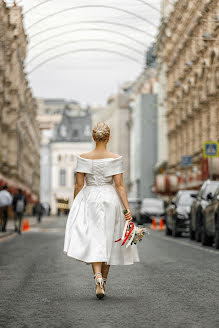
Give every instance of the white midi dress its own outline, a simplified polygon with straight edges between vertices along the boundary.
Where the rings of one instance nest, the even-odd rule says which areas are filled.
[[[73,201],[68,217],[66,225],[64,241],[64,248],[63,252],[69,257],[82,261],[88,264],[94,262],[104,262],[110,265],[129,265],[135,262],[140,262],[137,245],[133,244],[128,247],[121,246],[121,242],[114,242],[122,236],[123,229],[126,221],[123,213],[124,207],[114,185],[113,176],[124,172],[123,165],[123,157],[98,159],[87,159],[77,156],[77,163],[75,171],[85,173],[85,184]]]

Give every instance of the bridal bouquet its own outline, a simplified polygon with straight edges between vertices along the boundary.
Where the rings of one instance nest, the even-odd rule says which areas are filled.
[[[122,246],[128,241],[126,248],[133,244],[137,244],[138,241],[142,241],[142,239],[145,233],[149,234],[148,230],[146,228],[142,228],[135,226],[133,222],[131,222],[127,221],[125,224],[122,236],[121,238],[115,241],[116,242],[120,241],[121,240],[123,241],[121,246]],[[127,210],[124,210],[123,213],[126,214]]]

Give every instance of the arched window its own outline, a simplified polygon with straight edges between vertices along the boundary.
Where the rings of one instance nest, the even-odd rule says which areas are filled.
[[[66,184],[66,170],[64,169],[60,169],[59,178],[59,182],[60,186],[65,186]]]

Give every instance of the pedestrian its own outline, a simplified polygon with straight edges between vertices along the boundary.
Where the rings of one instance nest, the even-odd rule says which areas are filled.
[[[39,223],[41,222],[41,218],[43,214],[44,210],[44,209],[42,205],[38,200],[35,205],[34,210],[36,216]]]
[[[22,219],[26,208],[26,204],[27,204],[26,198],[23,194],[21,189],[18,189],[18,193],[14,195],[13,202],[14,218],[15,231],[21,234],[22,223]],[[18,221],[18,227],[17,224],[17,219]]]
[[[9,207],[12,203],[12,197],[10,193],[8,191],[8,186],[6,185],[5,184],[0,192],[0,212],[1,224],[1,228],[2,232],[6,232],[6,228],[8,219],[8,209]]]
[[[51,207],[48,203],[48,216],[50,216],[51,211]]]
[[[137,247],[134,243],[127,248],[116,241],[122,236],[124,226],[127,221],[131,221],[132,217],[127,197],[127,193],[123,181],[123,157],[108,151],[107,146],[110,135],[110,128],[105,122],[100,122],[93,128],[92,136],[97,146],[90,152],[77,156],[76,175],[76,180],[74,190],[74,200],[67,220],[64,241],[64,247],[63,251],[67,256],[92,265],[96,287],[96,295],[99,299],[103,298],[106,293],[106,283],[110,265],[129,265],[140,261]],[[124,216],[123,212],[126,209],[127,211]],[[84,184],[84,178],[86,178],[86,184]]]

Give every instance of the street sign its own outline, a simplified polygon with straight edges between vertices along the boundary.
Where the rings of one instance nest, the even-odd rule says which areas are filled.
[[[203,154],[204,158],[209,158],[218,157],[219,155],[219,142],[204,142],[203,145]]]
[[[192,156],[182,156],[181,159],[181,166],[186,167],[193,165],[192,164]]]

